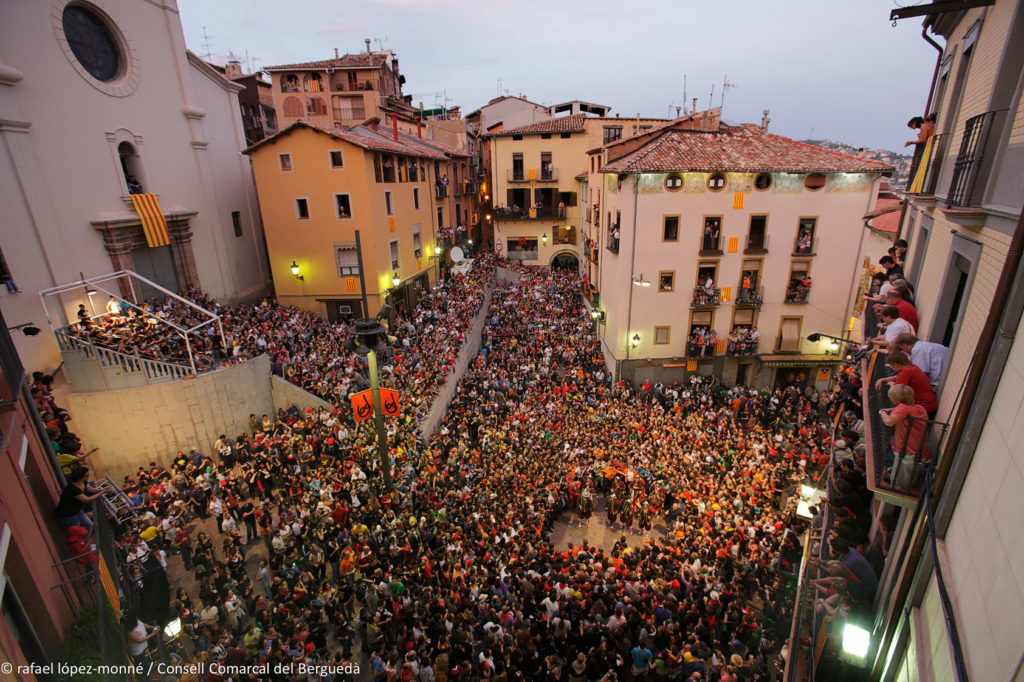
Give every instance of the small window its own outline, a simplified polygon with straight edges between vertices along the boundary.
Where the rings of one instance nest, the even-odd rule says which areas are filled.
[[[523,140],[523,136],[520,134],[514,134],[512,137],[513,141],[519,141]]]
[[[809,191],[817,191],[823,188],[826,182],[826,178],[825,174],[819,173],[811,173],[806,176],[805,181],[805,188]]]
[[[698,266],[697,281],[696,286],[705,288],[710,291],[716,287],[717,262],[701,262]]]
[[[242,237],[242,232],[241,215],[240,211],[231,211],[231,217],[234,233],[236,237]]]
[[[419,260],[422,256],[422,247],[421,228],[420,224],[415,224],[413,227],[413,245],[414,257]]]
[[[385,203],[386,215],[390,216],[394,216],[392,200],[392,195],[391,191],[385,191],[384,194]]]
[[[707,182],[707,188],[712,191],[720,191],[724,189],[726,185],[726,179],[724,175],[719,173],[717,173],[710,176]]]
[[[551,133],[542,133],[541,135],[541,139],[551,139],[552,136]]]
[[[678,241],[679,233],[679,226],[680,216],[664,216],[663,237],[663,241]]]
[[[291,158],[290,153],[280,153],[279,156],[280,171],[292,171],[292,162]]]
[[[299,220],[306,220],[310,217],[308,204],[308,200],[304,198],[295,198],[296,213]]]
[[[807,303],[812,285],[812,279],[809,273],[810,267],[810,261],[802,260],[794,260],[792,263],[785,298],[785,303]]]
[[[571,137],[571,133],[569,132],[564,132],[560,133],[560,138],[563,139],[570,139]]]
[[[683,179],[681,175],[677,174],[671,174],[666,177],[665,184],[666,189],[673,191],[681,189],[683,185]]]
[[[660,292],[670,292],[674,291],[674,283],[675,271],[659,271],[658,290]]]
[[[807,255],[813,255],[815,250],[816,225],[817,219],[813,217],[803,217],[799,219],[797,236],[794,245],[794,254]]]
[[[330,163],[332,169],[338,169],[343,168],[343,158],[342,151],[338,150],[331,150],[330,153]]]
[[[420,196],[420,192],[419,188],[413,188],[413,192],[414,210],[421,210]]]
[[[760,173],[755,178],[754,185],[756,190],[763,191],[768,190],[772,184],[772,176],[767,173]]]
[[[399,251],[399,244],[398,240],[392,240],[390,243],[390,250],[391,270],[398,270],[400,266]]]
[[[658,344],[661,345],[670,343],[670,327],[666,326],[656,326],[654,336],[654,344]]]
[[[619,140],[622,136],[623,126],[604,126],[603,131],[603,143],[606,144]]]
[[[336,194],[335,197],[337,213],[337,218],[342,219],[352,218],[352,215],[349,194]]]

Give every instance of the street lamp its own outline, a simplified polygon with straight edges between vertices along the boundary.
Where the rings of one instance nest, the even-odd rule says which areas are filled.
[[[635,333],[631,340],[631,344],[634,349],[638,347],[641,339],[640,335],[637,333]]]
[[[385,491],[389,493],[392,487],[390,465],[387,449],[387,445],[378,375],[376,354],[385,350],[388,346],[389,339],[381,319],[390,316],[392,309],[390,305],[385,304],[376,318],[360,318],[353,323],[352,334],[345,344],[346,349],[367,357],[371,387],[371,393],[374,411],[374,427],[377,435],[378,455],[382,473]]]
[[[304,276],[300,274],[300,267],[294,259],[290,266],[290,271],[293,277],[295,277],[297,280],[304,281]]]
[[[397,288],[401,283],[401,278],[398,272],[394,272],[392,279],[392,283],[395,288]]]
[[[639,278],[634,278],[632,281],[635,286],[647,287],[651,286],[651,282],[644,279],[643,274],[641,274]]]
[[[548,239],[548,234],[544,233],[541,238],[542,244],[546,246]]]
[[[435,244],[434,249],[434,254],[433,258],[435,266],[435,283],[440,281],[439,267],[439,263],[441,256],[442,250],[440,246]]]

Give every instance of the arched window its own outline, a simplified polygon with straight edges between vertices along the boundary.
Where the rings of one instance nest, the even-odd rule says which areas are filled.
[[[132,144],[126,141],[122,141],[118,146],[117,150],[126,184],[130,194],[138,194],[145,192],[142,182],[142,178],[140,158]]]
[[[282,92],[299,92],[299,80],[297,75],[293,74],[283,74],[280,80]]]
[[[306,75],[304,81],[304,88],[306,92],[323,92],[324,90],[322,80],[320,74],[316,73],[311,73]]]
[[[304,114],[304,107],[300,98],[293,96],[285,97],[284,104],[284,115],[287,117],[302,117]]]

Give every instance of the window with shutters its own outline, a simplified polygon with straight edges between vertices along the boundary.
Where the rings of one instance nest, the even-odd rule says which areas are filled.
[[[335,254],[339,277],[358,276],[360,271],[358,254],[355,242],[349,243],[335,243]]]
[[[295,96],[289,96],[284,99],[283,108],[285,117],[298,118],[304,115],[305,108],[302,100]]]
[[[656,326],[654,329],[654,344],[661,345],[670,343],[670,332],[671,328],[668,326]]]
[[[399,244],[398,240],[391,240],[389,245],[390,251],[391,268],[394,270],[398,270],[400,266],[399,249]]]
[[[799,350],[800,346],[800,337],[802,321],[802,317],[783,317],[780,324],[779,343],[778,350],[784,352],[795,352]]]

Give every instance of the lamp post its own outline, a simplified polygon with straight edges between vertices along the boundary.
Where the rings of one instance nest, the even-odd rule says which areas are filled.
[[[377,363],[377,353],[388,347],[388,336],[380,319],[391,314],[391,306],[385,304],[376,318],[362,318],[354,322],[352,334],[346,342],[346,348],[367,357],[371,387],[371,393],[374,411],[374,427],[376,432],[378,456],[382,474],[385,491],[390,492],[392,484],[380,390]]]
[[[440,246],[435,244],[434,251],[435,273],[435,282],[439,282],[440,278],[439,271],[439,263],[442,250]]]

